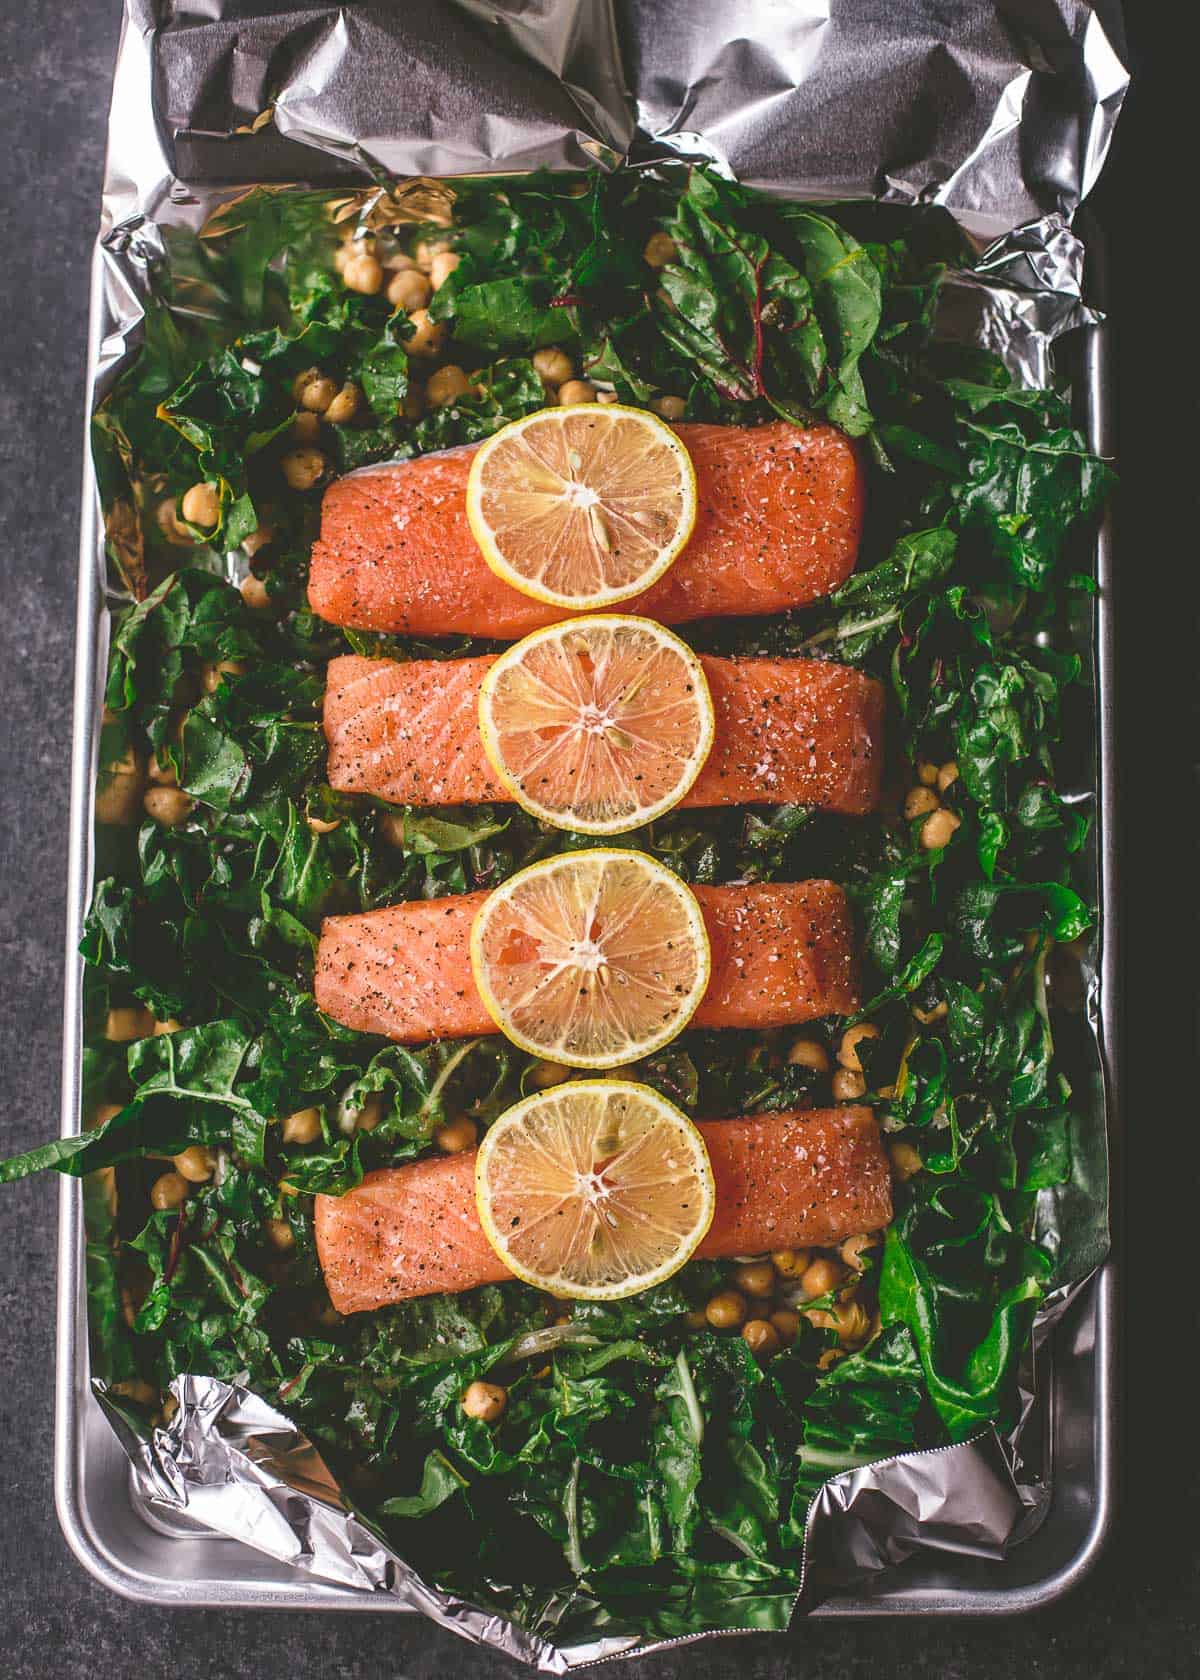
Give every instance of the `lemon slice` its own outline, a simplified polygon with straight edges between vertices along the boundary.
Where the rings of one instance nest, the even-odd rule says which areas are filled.
[[[502,1032],[529,1053],[575,1067],[607,1068],[659,1050],[683,1029],[702,999],[710,977],[711,957],[705,924],[696,897],[672,872],[642,853],[597,848],[564,854],[530,865],[487,896],[473,922],[470,943],[473,974],[484,1005]]]
[[[594,834],[616,834],[657,817],[678,803],[695,781],[713,744],[714,710],[703,668],[695,653],[673,633],[650,621],[630,616],[604,615],[555,625],[533,633],[501,655],[485,675],[480,691],[479,716],[483,745],[494,770],[516,801],[532,814],[556,826]]]
[[[696,480],[690,458],[676,434],[653,414],[619,405],[584,404],[543,409],[507,425],[482,444],[472,461],[467,488],[467,510],[471,529],[488,566],[506,583],[536,600],[570,609],[590,610],[618,603],[646,589],[666,571],[690,537],[696,518]]]
[[[618,1300],[667,1279],[689,1259],[711,1225],[715,1204],[713,1174],[702,1135],[684,1114],[647,1086],[612,1079],[572,1082],[532,1096],[505,1112],[487,1131],[476,1159],[476,1200],[481,1225],[492,1247],[517,1278],[560,1297]]]

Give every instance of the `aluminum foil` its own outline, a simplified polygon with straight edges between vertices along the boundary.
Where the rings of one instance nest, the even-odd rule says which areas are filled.
[[[957,221],[976,258],[946,284],[937,330],[990,346],[1025,384],[1045,384],[1057,335],[1095,318],[1084,297],[1082,249],[1070,219],[1101,169],[1127,81],[1116,0],[889,0],[882,4],[803,0],[445,0],[437,7],[382,2],[274,8],[263,0],[214,0],[186,9],[166,0],[128,0],[115,81],[100,242],[106,316],[92,395],[102,397],[137,344],[151,266],[163,260],[172,227],[195,227],[250,184],[366,185],[420,199],[431,187],[398,179],[702,158],[756,186],[790,196],[940,205]],[[547,1674],[654,1647],[632,1638],[557,1647],[421,1581],[347,1499],[313,1445],[273,1406],[237,1385],[184,1374],[171,1385],[178,1406],[167,1428],[150,1431],[97,1383],[99,1397],[131,1459],[138,1496],[349,1591],[387,1596]],[[830,1480],[809,1512],[804,1579],[794,1615],[922,1548],[997,1559],[1035,1527],[1050,1498],[1036,1374],[1051,1328],[1105,1247],[1102,1094],[1096,1074],[1094,1198],[1069,1213],[1078,1240],[1034,1329],[1018,1425],[1003,1442],[993,1430],[960,1445],[905,1455]],[[1099,1044],[1096,980],[1088,969],[1089,1019]]]

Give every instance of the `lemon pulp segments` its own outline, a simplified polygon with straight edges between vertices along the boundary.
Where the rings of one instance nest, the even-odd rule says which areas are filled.
[[[504,1113],[487,1131],[476,1160],[476,1201],[482,1229],[500,1258],[522,1280],[561,1296],[610,1299],[631,1295],[670,1276],[690,1258],[711,1224],[715,1203],[712,1172],[702,1135],[686,1116],[649,1087],[625,1081],[593,1080],[562,1085],[529,1098]]]
[[[597,834],[616,834],[660,815],[678,803],[695,781],[712,746],[715,714],[700,659],[679,637],[650,621],[631,616],[604,615],[540,629],[503,653],[489,669],[481,686],[479,708],[481,737],[492,767],[517,802],[538,817],[560,827]]]
[[[661,1048],[685,1026],[703,997],[710,976],[711,958],[704,920],[695,896],[675,875],[642,852],[596,849],[567,853],[533,864],[490,893],[473,920],[470,945],[474,978],[485,1007],[502,1032],[530,1053],[577,1067],[610,1068]]]
[[[481,445],[472,462],[467,487],[467,512],[472,531],[488,566],[509,585],[540,601],[582,611],[611,605],[641,592],[664,574],[690,537],[696,517],[696,481],[690,458],[676,434],[653,414],[617,405],[586,404],[542,410],[509,424]]]

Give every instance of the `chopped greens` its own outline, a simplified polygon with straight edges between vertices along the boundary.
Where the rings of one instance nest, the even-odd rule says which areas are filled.
[[[1072,1261],[1033,1221],[1039,1192],[1073,1183],[1080,1126],[1046,991],[1092,923],[1085,850],[1091,802],[1061,789],[1059,737],[1077,738],[1083,690],[1068,623],[1085,585],[1086,533],[1110,479],[1072,427],[1063,395],[1016,388],[994,358],[931,335],[943,266],[963,255],[938,215],[778,203],[700,169],[457,184],[453,226],[391,227],[377,206],[366,251],[394,265],[418,238],[449,246],[459,259],[428,305],[467,387],[439,406],[424,394],[430,366],[410,349],[417,324],[378,289],[348,290],[336,261],[339,234],[321,194],[260,190],[238,200],[203,238],[172,234],[140,350],[95,418],[94,445],[112,564],[131,597],[114,617],[101,783],[135,795],[125,821],[101,826],[83,953],[88,963],[85,1131],[0,1166],[0,1180],[48,1167],[90,1174],[88,1273],[98,1371],[148,1408],[183,1370],[246,1380],[297,1419],[404,1554],[429,1575],[553,1635],[785,1625],[797,1586],[808,1504],[827,1476],[913,1446],[955,1440],[1015,1414],[1015,1368],[1036,1305]],[[397,810],[328,789],[320,718],[325,661],[343,651],[444,658],[487,647],[342,633],[314,618],[303,593],[323,482],[355,466],[475,441],[548,400],[532,358],[549,346],[620,401],[646,405],[669,396],[690,420],[833,422],[861,441],[870,472],[868,527],[858,569],[830,601],[782,618],[687,627],[688,640],[708,651],[810,654],[864,666],[890,688],[892,783],[881,815],[854,822],[795,807],[675,813],[628,837],[695,883],[833,876],[852,894],[864,949],[862,1076],[894,1150],[897,1218],[856,1284],[854,1334],[842,1336],[838,1290],[806,1303],[789,1343],[766,1363],[703,1318],[731,1268],[701,1261],[633,1300],[568,1309],[515,1282],[341,1319],[328,1302],[315,1255],[311,1198],[423,1153],[448,1120],[486,1124],[542,1074],[500,1038],[405,1049],[343,1029],[316,1009],[310,981],[322,916],[487,887],[554,849],[595,843],[546,829],[517,809]],[[691,1114],[724,1116],[831,1102],[828,1055],[791,1056],[789,1033],[690,1032],[637,1071]],[[351,395],[344,422],[297,417],[295,392],[313,368]],[[181,1203],[152,1190],[181,1150],[207,1148],[210,1170]],[[141,816],[142,766],[186,796],[173,824]],[[463,1412],[463,1389],[478,1377],[504,1384],[508,1406],[494,1425]],[[215,485],[221,514],[212,530],[188,524],[182,498],[197,481]],[[942,820],[901,813],[905,788],[934,781]],[[804,1034],[832,1053],[844,1021]],[[237,590],[251,555],[259,594]]]

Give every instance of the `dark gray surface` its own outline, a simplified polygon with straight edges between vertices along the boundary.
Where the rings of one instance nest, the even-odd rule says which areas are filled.
[[[1194,1172],[1182,1155],[1194,1152],[1194,1088],[1179,1061],[1188,988],[1175,948],[1182,904],[1166,896],[1167,864],[1192,838],[1175,813],[1180,776],[1177,730],[1162,726],[1172,671],[1192,681],[1194,650],[1170,650],[1171,634],[1187,634],[1186,614],[1166,610],[1157,583],[1195,570],[1195,474],[1176,440],[1196,435],[1192,350],[1161,333],[1196,297],[1168,251],[1146,271],[1142,232],[1156,141],[1154,80],[1146,73],[1100,205],[1113,236],[1123,463],[1121,534],[1132,563],[1121,592],[1127,720],[1123,807],[1129,812],[1127,958],[1130,1114],[1127,1366],[1130,1373],[1123,1515],[1117,1542],[1090,1581],[1063,1605],[1020,1623],[805,1628],[791,1639],[712,1643],[625,1670],[639,1680],[899,1676],[1142,1676],[1179,1680],[1200,1673],[1200,1582],[1194,1529],[1196,1404],[1171,1349],[1194,1325]],[[0,0],[0,179],[5,208],[0,310],[5,352],[0,367],[0,930],[0,1155],[50,1136],[57,1124],[68,729],[88,251],[95,224],[118,0],[84,0],[52,10]],[[15,1680],[219,1675],[265,1680],[284,1675],[434,1677],[454,1672],[465,1680],[512,1671],[427,1625],[387,1619],[160,1612],[126,1604],[91,1583],[67,1551],[54,1519],[51,1478],[55,1184],[38,1181],[0,1189],[0,1675]],[[1155,726],[1142,726],[1150,696]]]

